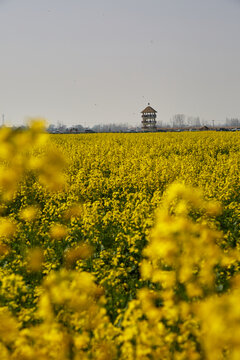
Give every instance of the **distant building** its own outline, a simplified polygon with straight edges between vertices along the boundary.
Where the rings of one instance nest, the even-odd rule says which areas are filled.
[[[205,126],[203,126],[200,128],[198,129],[201,131],[205,131],[210,130],[209,127],[208,127],[204,125]]]
[[[145,131],[155,131],[157,130],[156,125],[156,116],[157,111],[153,109],[150,105],[150,103],[148,103],[148,106],[141,112],[142,116],[142,130]]]
[[[72,127],[69,129],[69,133],[72,134],[78,134],[79,132],[78,128],[74,127]]]

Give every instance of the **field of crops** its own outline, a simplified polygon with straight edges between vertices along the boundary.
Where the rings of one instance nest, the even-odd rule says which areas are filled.
[[[0,310],[0,360],[81,360],[88,359],[111,360],[118,359],[133,360],[240,359],[240,276],[240,134],[209,132],[179,133],[46,135],[40,122],[33,122],[28,131],[14,131],[6,127],[0,130]]]

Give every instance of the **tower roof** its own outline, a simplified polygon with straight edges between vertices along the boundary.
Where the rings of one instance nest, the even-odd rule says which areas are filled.
[[[157,113],[157,111],[152,108],[152,107],[148,105],[141,113]]]

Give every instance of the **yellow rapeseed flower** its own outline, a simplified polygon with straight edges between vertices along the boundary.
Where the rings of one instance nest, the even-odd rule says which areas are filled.
[[[15,223],[7,218],[2,218],[4,217],[0,218],[0,237],[11,237],[15,234],[16,228],[16,227]]]
[[[51,226],[50,231],[49,230],[50,235],[53,239],[60,240],[64,238],[68,235],[68,231],[67,227],[61,224],[55,224]]]

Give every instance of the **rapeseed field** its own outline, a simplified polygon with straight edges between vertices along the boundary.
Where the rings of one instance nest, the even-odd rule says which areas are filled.
[[[0,360],[81,360],[88,359],[111,360],[118,359],[131,360],[240,359],[240,279],[239,275],[240,253],[240,134],[234,133],[201,132],[185,133],[108,134],[47,135],[42,121],[33,121],[27,132],[3,127],[0,133]]]

